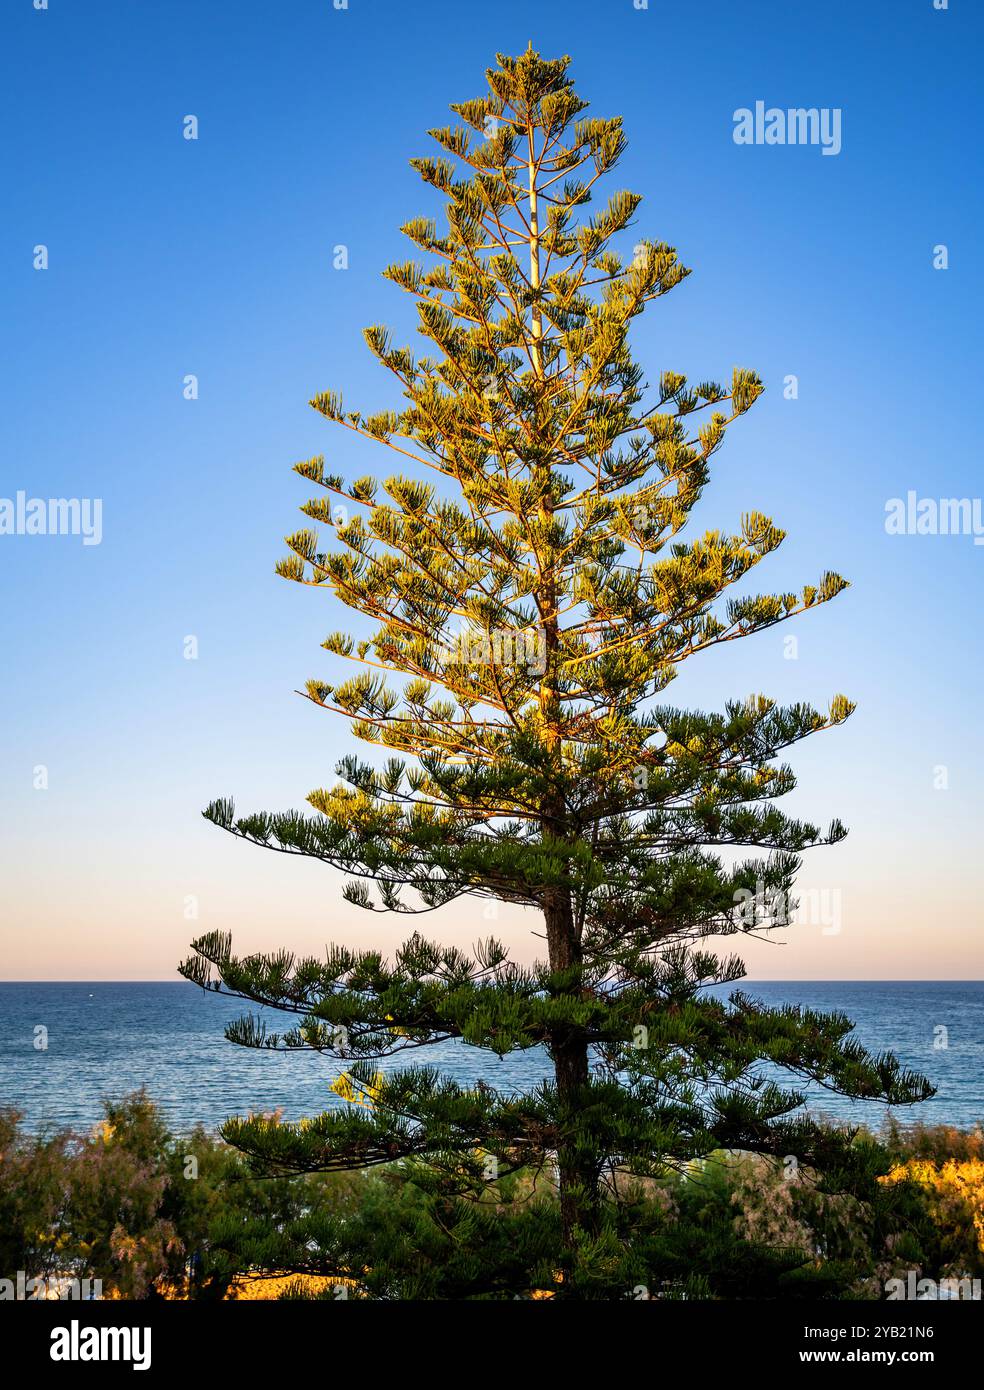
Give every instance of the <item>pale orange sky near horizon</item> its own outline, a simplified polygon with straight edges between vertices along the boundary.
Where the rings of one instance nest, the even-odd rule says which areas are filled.
[[[25,854],[7,875],[5,919],[12,900],[27,905],[18,924],[6,919],[0,927],[0,978],[7,980],[164,980],[177,978],[175,971],[193,936],[210,929],[231,930],[238,953],[285,948],[319,956],[328,941],[391,951],[413,931],[465,948],[492,934],[501,938],[519,961],[530,962],[541,950],[534,913],[471,898],[416,917],[365,913],[340,899],[342,876],[329,867],[241,845],[215,831],[197,836],[198,862],[187,863],[180,884],[157,863],[132,855],[122,867],[89,862],[89,874],[77,876],[55,862],[37,870]],[[765,980],[976,979],[983,974],[966,968],[979,950],[973,903],[947,893],[946,909],[951,919],[944,934],[938,926],[939,905],[925,897],[925,865],[895,865],[891,884],[875,893],[869,884],[852,882],[847,866],[836,889],[810,877],[809,862],[799,877],[800,921],[760,939],[734,936],[707,943],[720,954],[737,953],[745,960],[748,978]]]

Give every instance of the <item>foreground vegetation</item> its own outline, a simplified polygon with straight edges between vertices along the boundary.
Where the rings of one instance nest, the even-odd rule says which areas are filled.
[[[15,1112],[0,1112],[0,1277],[100,1279],[104,1297],[150,1298],[298,1297],[396,1299],[501,1299],[553,1296],[559,1275],[550,1260],[561,1218],[552,1170],[523,1171],[489,1183],[481,1201],[444,1195],[435,1208],[431,1167],[404,1161],[365,1173],[314,1174],[292,1179],[257,1178],[240,1153],[200,1128],[181,1138],[170,1133],[152,1099],[141,1091],[104,1107],[104,1120],[90,1133],[26,1134]],[[935,1280],[984,1276],[984,1134],[946,1128],[888,1126],[879,1137],[858,1133],[852,1143],[876,1177],[867,1199],[831,1192],[810,1171],[749,1154],[723,1152],[652,1179],[617,1183],[606,1199],[605,1252],[614,1297],[787,1298],[883,1298],[889,1280],[910,1275]],[[353,1252],[379,1251],[379,1260],[357,1263]]]

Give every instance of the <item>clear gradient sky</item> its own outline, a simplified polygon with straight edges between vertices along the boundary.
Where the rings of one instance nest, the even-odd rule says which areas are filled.
[[[639,321],[634,345],[651,378],[662,368],[725,379],[735,364],[759,370],[768,393],[729,433],[697,518],[701,526],[734,527],[742,509],[763,509],[790,533],[783,549],[756,572],[754,588],[783,591],[837,568],[854,587],[820,612],[690,662],[671,692],[678,703],[710,707],[754,691],[824,704],[839,690],[860,702],[850,723],[801,747],[791,811],[851,826],[847,842],[809,855],[799,882],[822,897],[814,919],[744,951],[752,979],[981,978],[981,790],[984,783],[980,620],[984,551],[967,536],[887,536],[884,504],[894,496],[980,496],[980,83],[984,6],[960,0],[939,13],[930,0],[756,0],[634,6],[631,0],[545,0],[472,6],[447,0],[261,3],[257,0],[51,0],[47,11],[10,0],[2,18],[5,212],[0,229],[3,334],[0,494],[102,498],[103,543],[85,548],[78,537],[0,536],[0,979],[167,979],[200,930],[234,929],[238,948],[319,950],[328,938],[392,945],[415,923],[370,916],[341,903],[338,874],[232,841],[198,816],[207,800],[232,793],[242,809],[299,807],[352,742],[345,723],[291,693],[334,663],[318,644],[347,617],[331,597],[279,581],[272,569],[310,491],[289,465],[322,450],[336,472],[392,471],[391,456],[343,438],[305,404],[316,391],[337,387],[362,407],[395,405],[391,385],[362,344],[360,328],[381,319],[409,332],[410,301],[378,273],[409,250],[398,225],[441,204],[408,167],[452,102],[480,94],[495,51],[572,54],[575,82],[596,113],[624,115],[630,150],[611,184],[644,193],[637,230],[675,245],[694,276]],[[732,113],[755,104],[841,108],[843,149],[735,145]],[[466,944],[495,930],[529,957],[534,920],[465,902],[423,919],[428,932]],[[933,247],[948,246],[949,270],[933,269]],[[199,118],[198,141],[182,138],[187,114]],[[48,246],[49,269],[32,268],[36,245]],[[349,269],[332,268],[336,245],[348,246]],[[199,377],[199,399],[183,399],[186,375]],[[798,376],[799,399],[783,399],[786,375]],[[784,636],[799,637],[798,658],[785,656]]]

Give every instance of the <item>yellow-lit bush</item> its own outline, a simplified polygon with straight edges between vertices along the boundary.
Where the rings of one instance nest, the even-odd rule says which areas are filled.
[[[956,1275],[970,1274],[978,1275],[984,1272],[984,1160],[975,1157],[967,1159],[951,1158],[939,1163],[927,1158],[912,1158],[894,1165],[882,1182],[896,1183],[908,1180],[917,1184],[925,1191],[931,1215],[939,1233],[942,1249],[947,1262],[946,1273]]]

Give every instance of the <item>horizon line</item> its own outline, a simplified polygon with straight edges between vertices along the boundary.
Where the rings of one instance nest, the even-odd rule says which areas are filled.
[[[926,978],[922,977],[804,977],[758,978],[744,975],[741,980],[721,983],[778,984],[889,984],[898,983],[931,984],[957,983],[962,984],[984,984],[984,979],[973,977]],[[153,978],[95,979],[0,979],[0,986],[25,984],[42,985],[67,984],[108,985],[123,984],[160,984],[189,985],[204,992],[211,992],[189,980],[169,977]]]

